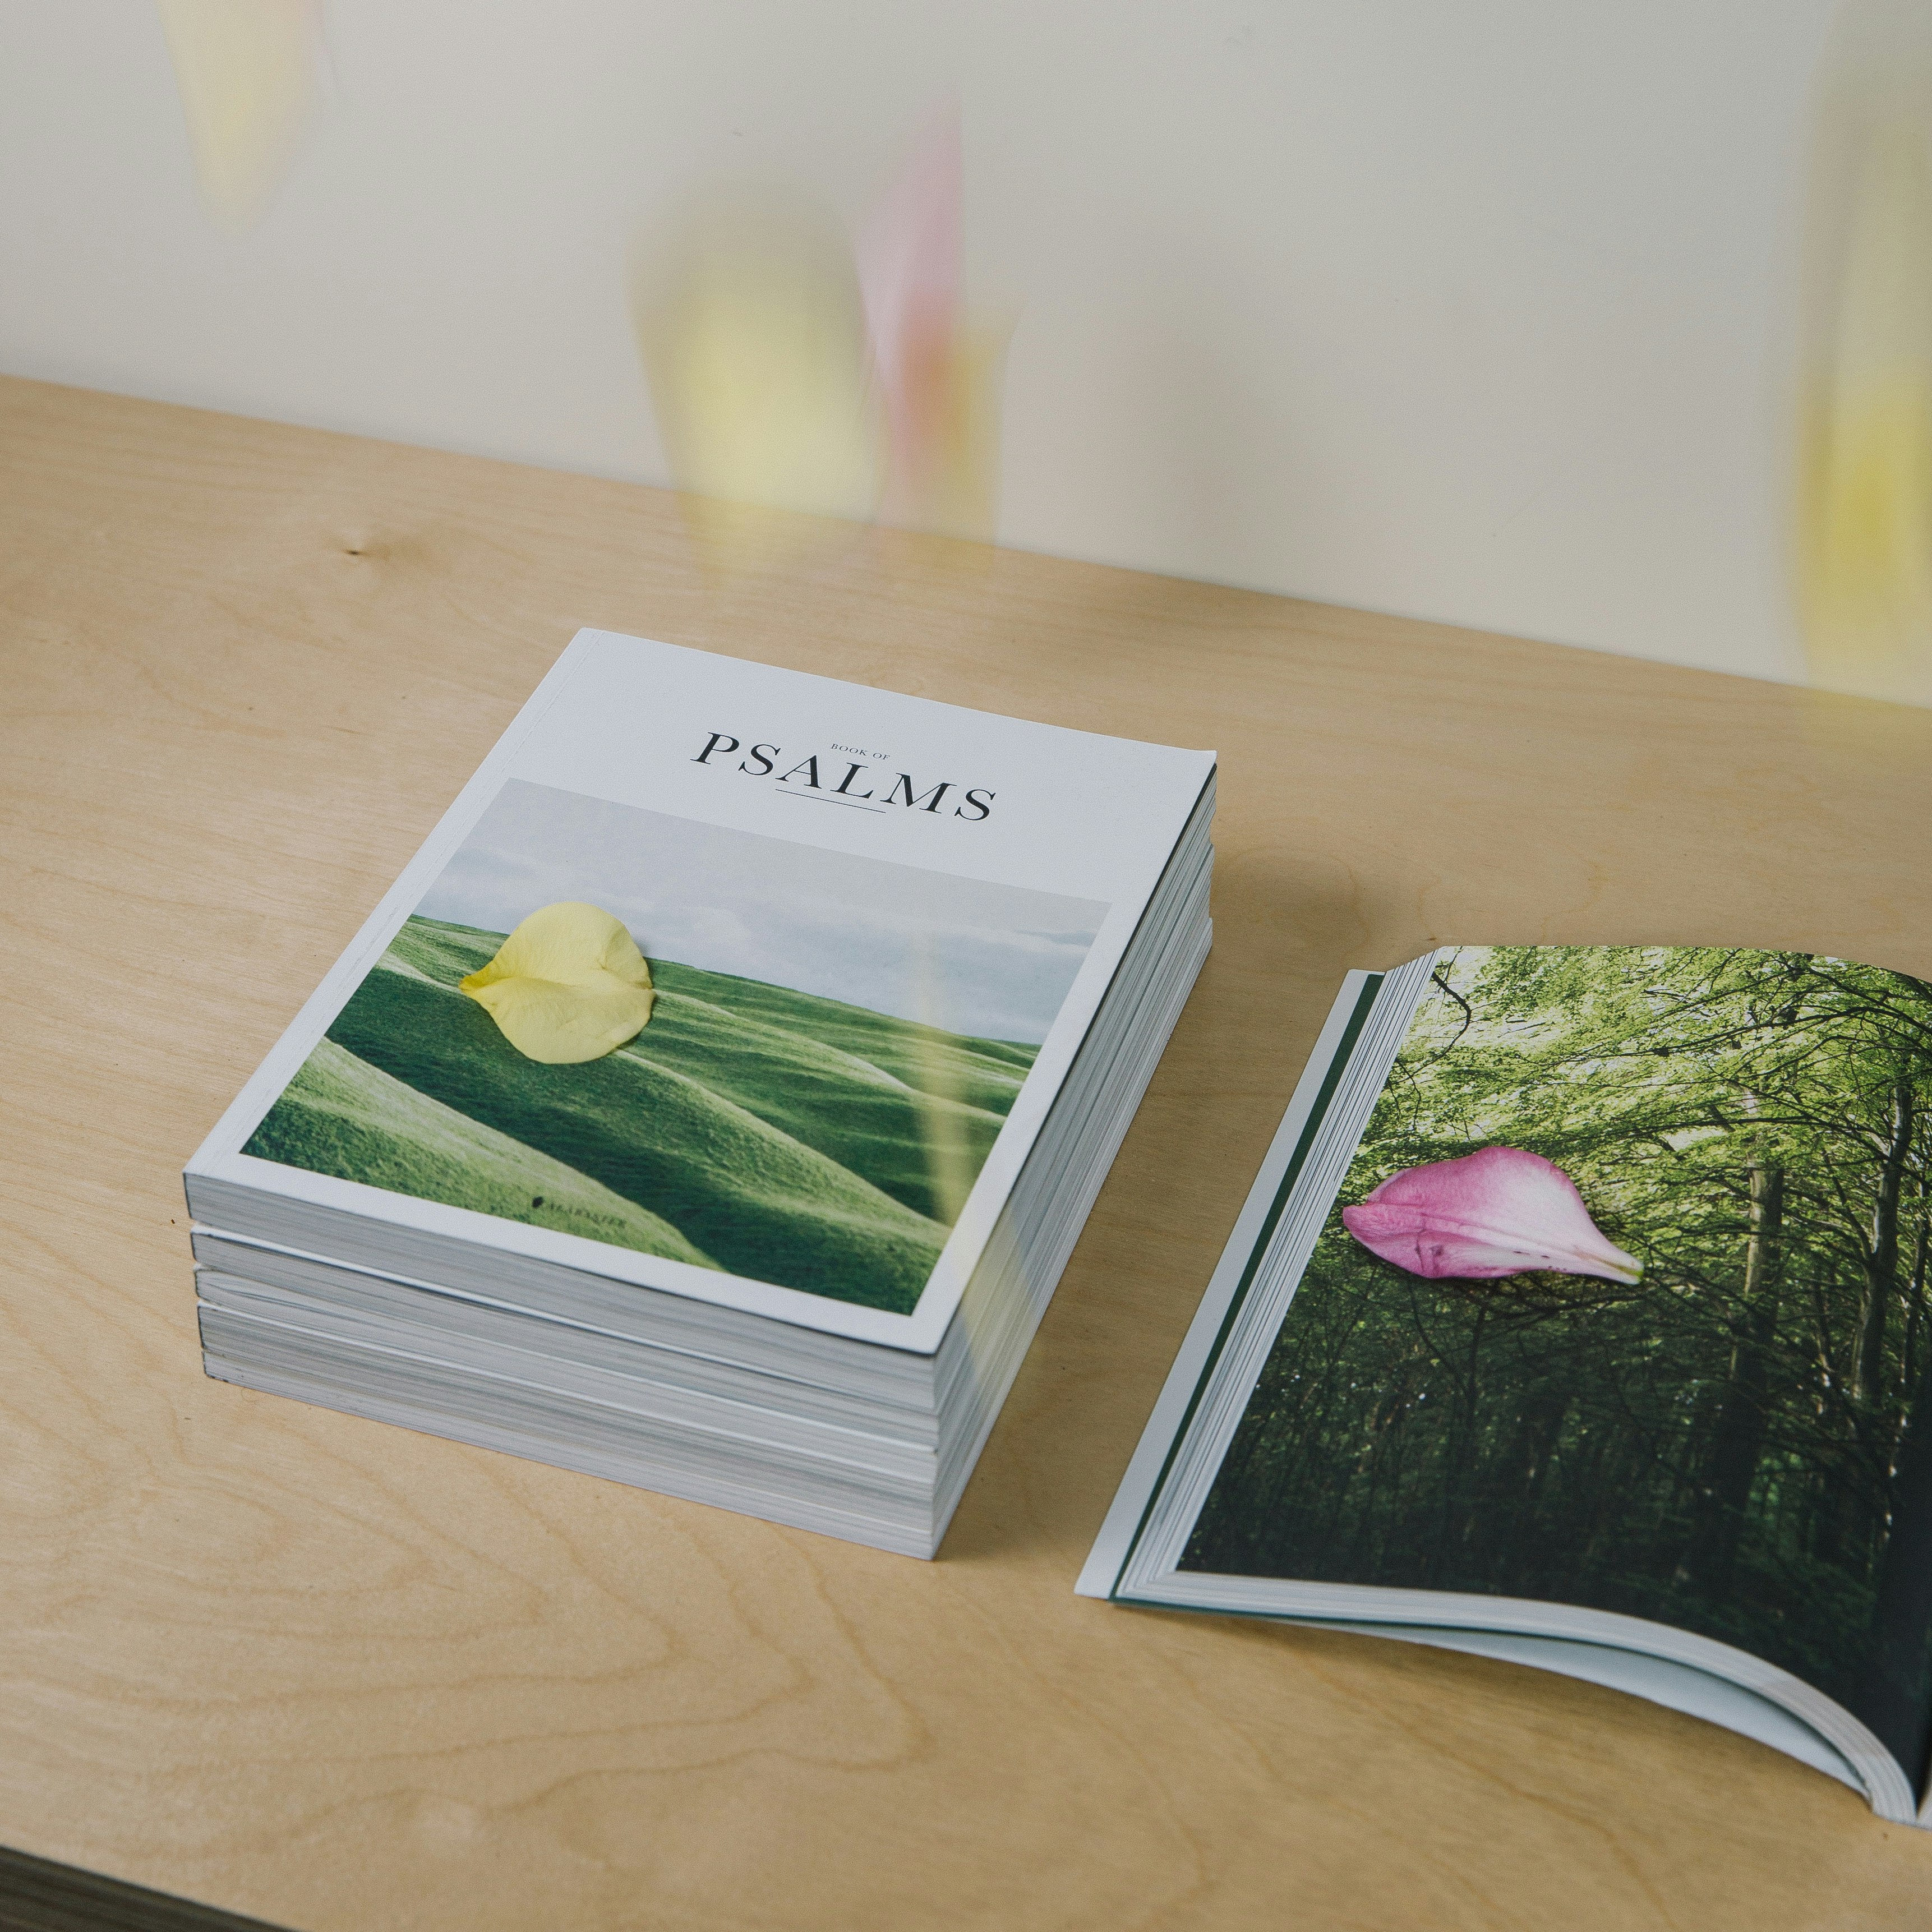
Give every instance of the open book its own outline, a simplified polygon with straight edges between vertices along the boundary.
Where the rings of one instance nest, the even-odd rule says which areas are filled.
[[[1532,1664],[1634,1692],[1771,1744],[1854,1786],[1889,1820],[1932,1822],[1926,1787],[1932,1714],[1932,1325],[1926,1303],[1932,1160],[1932,985],[1892,970],[1802,954],[1719,948],[1445,948],[1390,973],[1350,974],[1250,1196],[1078,1584],[1085,1594],[1369,1631]]]

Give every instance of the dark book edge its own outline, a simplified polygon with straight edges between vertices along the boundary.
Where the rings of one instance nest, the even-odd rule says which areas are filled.
[[[265,1922],[0,1846],[0,1932],[282,1932]]]

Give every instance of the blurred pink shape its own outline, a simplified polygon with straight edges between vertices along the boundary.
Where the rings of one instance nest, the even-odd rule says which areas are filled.
[[[1379,1257],[1424,1278],[1496,1278],[1534,1269],[1598,1276],[1628,1285],[1640,1280],[1642,1266],[1635,1258],[1609,1243],[1598,1230],[1571,1179],[1556,1165],[1532,1152],[1494,1145],[1462,1157],[1406,1169],[1382,1182],[1360,1204],[1342,1208],[1342,1219],[1349,1233]]]
[[[859,250],[859,274],[874,368],[883,395],[888,431],[889,466],[885,506],[888,514],[916,514],[932,490],[950,424],[959,348],[962,240],[962,160],[958,117],[949,114],[934,125],[915,149],[904,172],[874,214]]]

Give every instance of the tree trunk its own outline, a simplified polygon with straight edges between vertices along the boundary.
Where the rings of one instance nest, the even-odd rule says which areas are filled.
[[[1519,1574],[1529,1576],[1546,1544],[1539,1535],[1538,1508],[1554,1453],[1574,1397],[1561,1385],[1545,1384],[1525,1397],[1506,1445],[1492,1460],[1480,1489],[1472,1526],[1472,1558],[1478,1575],[1485,1576],[1513,1569]]]
[[[1932,1645],[1932,1361],[1921,1372],[1890,1480],[1888,1532],[1880,1562],[1870,1631],[1870,1647],[1853,1702],[1854,1711],[1894,1753],[1918,1790],[1926,1768],[1928,1725],[1932,1725],[1932,1692],[1928,1684],[1928,1647]]]
[[[1442,1588],[1444,1574],[1453,1574],[1468,1542],[1474,1504],[1474,1467],[1478,1448],[1479,1377],[1481,1342],[1488,1312],[1487,1306],[1478,1302],[1472,1322],[1458,1408],[1447,1444],[1443,1496],[1435,1545],[1425,1573],[1427,1587]]]
[[[1750,1170],[1750,1219],[1742,1310],[1706,1474],[1695,1496],[1690,1538],[1674,1580],[1714,1596],[1728,1586],[1755,1480],[1763,1436],[1770,1354],[1778,1318],[1784,1174],[1778,1164],[1754,1164]]]
[[[1928,1259],[1928,1238],[1932,1236],[1925,1217],[1925,1182],[1922,1175],[1915,1256],[1906,1293],[1906,1325],[1901,1348],[1901,1388],[1908,1393],[1917,1388],[1920,1367],[1919,1352]],[[1894,1434],[1892,1460],[1895,1464],[1899,1446],[1899,1436]],[[1902,1430],[1904,1418],[1900,1418],[1899,1429]]]
[[[1866,1259],[1866,1286],[1853,1372],[1853,1399],[1868,1409],[1882,1399],[1885,1389],[1884,1337],[1889,1306],[1897,1292],[1900,1196],[1914,1127],[1914,1089],[1910,1080],[1900,1079],[1894,1088],[1892,1130],[1881,1171]]]

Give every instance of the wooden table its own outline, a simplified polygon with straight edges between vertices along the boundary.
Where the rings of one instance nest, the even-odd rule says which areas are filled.
[[[674,496],[637,488],[12,381],[2,384],[0,1058],[6,1255],[0,1322],[0,1842],[298,1928],[1775,1928],[1932,1927],[1932,1835],[1880,1824],[1849,1791],[1763,1748],[1608,1690],[1392,1642],[1126,1610],[1074,1598],[1072,1582],[1340,975],[1446,941],[1721,941],[1830,950],[1932,974],[1932,715],[1246,593],[898,535],[756,521],[726,560],[695,549]],[[1070,725],[1220,750],[1217,946],[937,1562],[929,1566],[209,1382],[200,1373],[178,1168],[578,625],[602,626]]]

